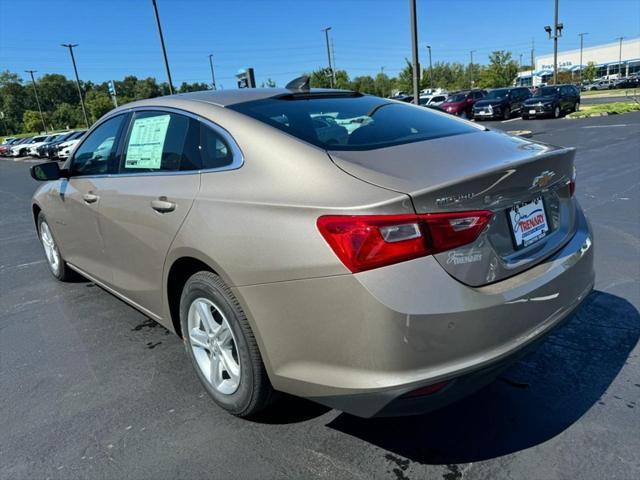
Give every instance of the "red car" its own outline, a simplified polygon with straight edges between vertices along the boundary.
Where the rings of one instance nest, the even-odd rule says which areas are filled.
[[[473,107],[476,102],[484,97],[488,93],[484,90],[469,90],[467,91],[462,91],[450,94],[450,96],[438,107],[443,111],[466,118],[473,118]]]

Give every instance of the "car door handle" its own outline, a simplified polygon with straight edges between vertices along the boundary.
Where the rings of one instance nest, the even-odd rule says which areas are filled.
[[[87,193],[82,195],[82,197],[85,203],[90,204],[97,202],[99,200],[99,196],[91,193]]]
[[[151,201],[151,207],[158,212],[162,213],[166,213],[174,211],[176,207],[176,203],[166,200],[166,197],[161,197],[160,199]]]

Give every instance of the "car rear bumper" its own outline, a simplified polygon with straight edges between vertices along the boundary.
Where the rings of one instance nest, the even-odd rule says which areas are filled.
[[[500,282],[477,288],[467,286],[450,277],[431,256],[357,274],[238,287],[234,289],[254,328],[271,381],[276,389],[315,400],[320,403],[364,417],[424,412],[445,405],[483,386],[524,353],[526,348],[545,336],[577,307],[591,291],[594,281],[592,235],[584,215],[579,211],[577,233],[559,252],[532,268]],[[417,389],[443,381],[451,382],[436,394],[408,399],[403,396]]]

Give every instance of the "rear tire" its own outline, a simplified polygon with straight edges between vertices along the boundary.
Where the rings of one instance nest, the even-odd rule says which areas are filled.
[[[38,235],[44,250],[48,267],[52,274],[60,281],[67,282],[75,280],[79,278],[79,274],[69,268],[64,259],[60,253],[55,239],[44,214],[40,212],[37,219]]]
[[[503,120],[509,120],[511,115],[511,112],[509,107],[505,107],[503,114]]]
[[[209,394],[218,405],[232,414],[241,417],[246,417],[254,415],[269,405],[274,397],[274,391],[268,378],[255,337],[245,315],[231,289],[215,273],[203,271],[195,274],[189,278],[184,287],[180,302],[180,319],[184,345],[200,381]]]

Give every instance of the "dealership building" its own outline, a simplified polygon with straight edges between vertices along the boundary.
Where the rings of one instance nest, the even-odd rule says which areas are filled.
[[[558,71],[570,71],[578,77],[580,69],[585,67],[592,61],[597,67],[596,78],[604,78],[613,79],[640,73],[640,38],[624,39],[621,45],[619,41],[600,45],[585,47],[582,52],[582,67],[580,63],[580,49],[558,52]],[[549,82],[553,76],[553,53],[535,57],[535,70],[519,72],[516,81],[516,85],[527,86],[536,86],[540,84]]]

